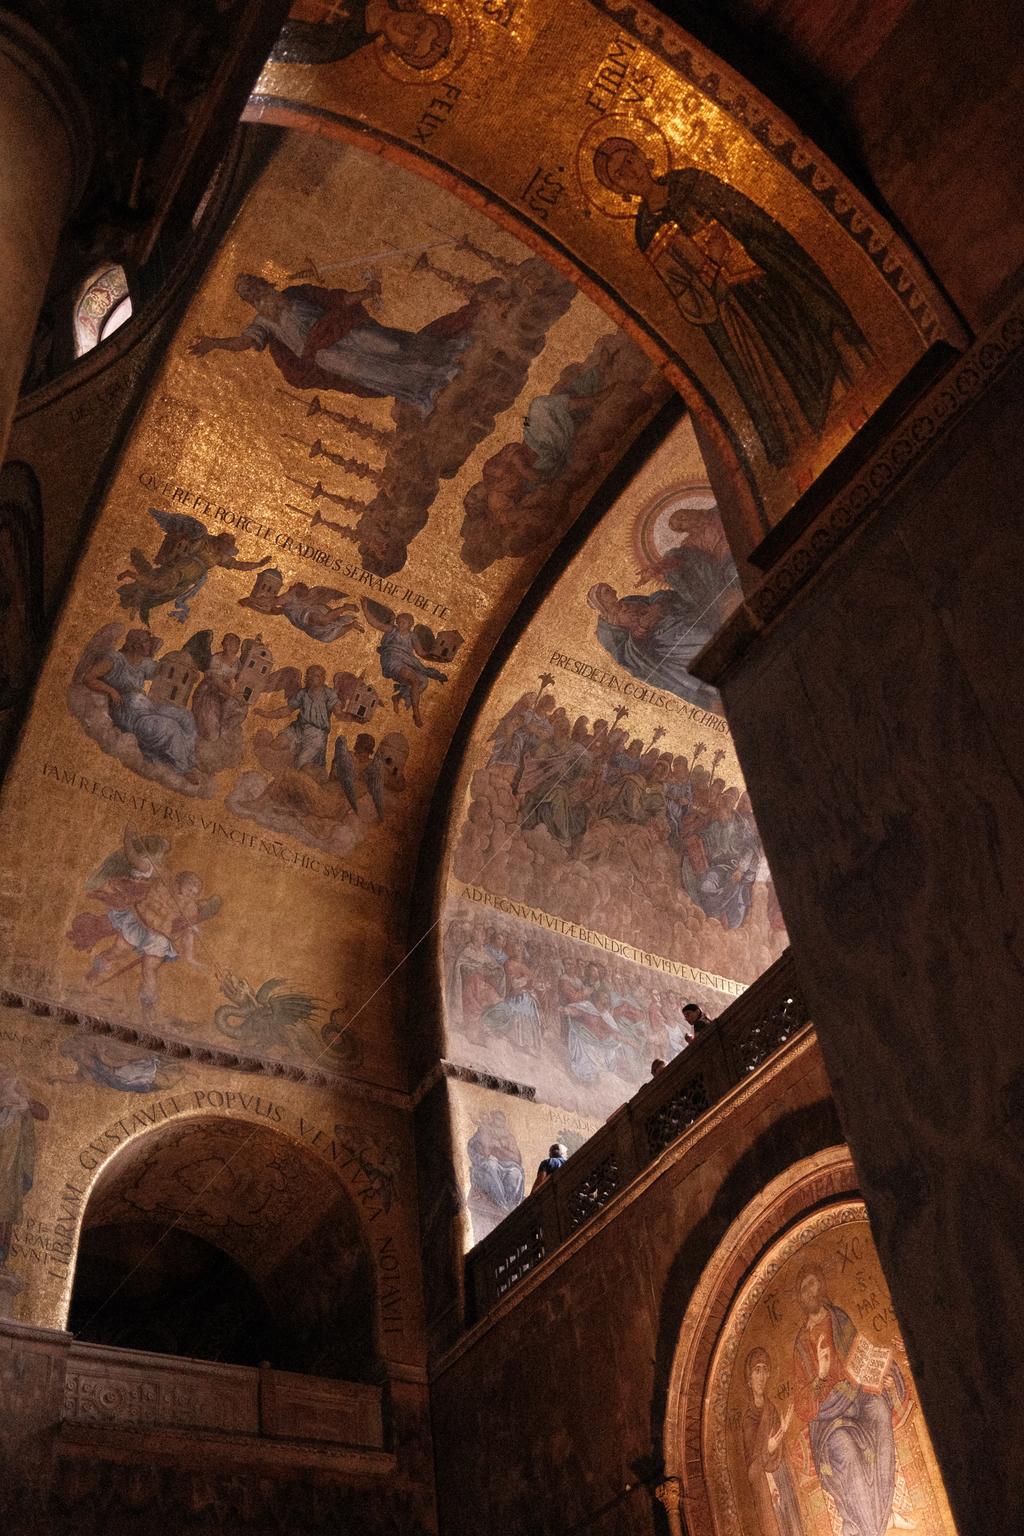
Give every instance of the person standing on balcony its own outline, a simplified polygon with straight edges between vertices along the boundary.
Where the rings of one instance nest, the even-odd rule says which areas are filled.
[[[690,1002],[684,1006],[682,1011],[686,1021],[690,1028],[694,1037],[709,1026],[713,1021],[708,1018],[696,1003]]]
[[[554,1171],[563,1166],[568,1157],[568,1149],[562,1144],[556,1142],[550,1146],[548,1157],[539,1164],[538,1171],[530,1192],[531,1194],[543,1185]]]

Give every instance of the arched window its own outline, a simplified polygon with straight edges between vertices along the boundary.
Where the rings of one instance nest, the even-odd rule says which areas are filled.
[[[79,298],[75,311],[75,354],[79,357],[95,347],[123,324],[132,315],[132,304],[125,272],[120,265],[111,265],[98,269],[87,282]]]

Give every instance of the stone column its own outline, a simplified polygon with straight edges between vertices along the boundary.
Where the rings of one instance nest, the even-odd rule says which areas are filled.
[[[48,43],[21,20],[0,7],[0,270],[4,274],[0,309],[0,463],[62,225],[82,194],[91,156],[91,137],[87,108],[64,63]]]
[[[693,666],[699,676],[719,684],[790,934],[796,968],[813,1019],[960,1536],[1024,1530],[1024,1459],[1020,1454],[1019,1409],[1024,1397],[1024,1239],[1024,1030],[1020,1024],[1024,965],[1024,647],[1024,488],[1019,466],[1024,427],[1024,302],[1017,303],[922,399],[768,574]]]

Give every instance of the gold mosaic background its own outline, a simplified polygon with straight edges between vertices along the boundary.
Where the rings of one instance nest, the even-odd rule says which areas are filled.
[[[645,15],[569,0],[557,21],[535,0],[433,0],[403,13],[419,40],[382,42],[381,8],[372,6],[333,62],[269,64],[247,116],[296,126],[241,210],[169,350],[114,476],[65,606],[4,793],[0,839],[0,984],[29,1007],[4,1008],[0,1078],[10,1163],[0,1225],[11,1232],[0,1303],[22,1321],[61,1324],[81,1203],[82,1149],[141,1137],[180,1087],[180,1115],[248,1115],[253,1093],[282,1107],[281,1131],[301,1143],[307,1116],[325,1131],[364,1123],[383,1148],[410,1083],[405,976],[418,986],[428,967],[404,966],[408,901],[423,824],[448,745],[484,661],[559,538],[675,386],[685,393],[732,482],[734,512],[721,508],[736,556],[747,552],[934,338],[959,332],[893,234],[778,116],[680,37],[647,35]],[[450,1011],[450,1049],[467,1064],[507,1072],[539,1091],[516,1133],[525,1181],[549,1131],[593,1124],[631,1093],[664,1043],[672,1054],[683,993],[715,1013],[785,946],[766,870],[750,862],[713,917],[666,876],[665,841],[630,814],[576,877],[542,839],[516,872],[493,814],[485,835],[469,813],[500,722],[549,673],[557,710],[595,722],[625,705],[631,737],[706,770],[738,804],[743,788],[724,718],[666,688],[627,696],[597,672],[653,690],[650,676],[610,654],[608,595],[647,601],[656,592],[662,498],[709,491],[689,426],[661,451],[565,575],[486,700],[453,803],[446,898],[435,934],[449,1008],[461,1003],[475,908],[502,939],[535,930],[558,947],[521,960],[548,972],[547,1002],[473,1041]],[[801,355],[821,354],[819,430],[805,431],[791,398],[798,369],[735,294],[760,281],[815,300],[860,339],[839,345],[827,319]],[[599,956],[605,1031],[559,1035],[557,986]],[[462,1084],[456,1093],[458,1177],[472,1194],[470,1140],[499,1105]],[[611,137],[637,146],[629,203],[601,179],[594,156]],[[377,398],[360,397],[344,383],[346,344],[379,370]],[[319,665],[339,706],[324,724],[299,697]],[[703,291],[718,293],[718,330],[685,318]],[[340,20],[315,0],[300,0],[293,18],[315,29]],[[384,360],[348,333],[371,320],[389,336]],[[395,1210],[413,1208],[412,1158],[400,1154]],[[656,223],[655,266],[638,244],[641,199]],[[760,425],[750,414],[754,375],[774,401]],[[772,415],[786,441],[768,451]]]
[[[869,1507],[891,1512],[885,1528],[919,1531],[920,1536],[955,1536],[955,1530],[862,1202],[853,1202],[818,1213],[774,1242],[734,1300],[709,1372],[710,1387],[704,1405],[704,1443],[711,1501],[717,1532],[734,1536],[842,1536],[844,1507],[851,1523]],[[865,1399],[871,1398],[872,1429],[846,1429],[846,1436],[862,1443],[852,1457],[832,1438],[815,1456],[807,1418],[817,1404],[800,1358],[802,1341],[815,1342],[826,1327],[829,1352],[839,1351],[826,1380],[830,1384],[838,1369],[851,1405],[846,1424],[861,1424]],[[858,1389],[849,1366],[860,1335],[875,1349],[891,1352],[887,1386],[879,1392]],[[881,1466],[896,1453],[891,1505],[883,1471],[877,1487],[867,1492],[851,1462],[860,1462],[869,1487],[873,1482],[872,1463]],[[816,1310],[809,1316],[797,1289],[812,1269],[818,1282]],[[761,1362],[768,1375],[752,1384],[753,1369]],[[816,1396],[824,1411],[829,1405],[829,1392]]]
[[[286,62],[330,54],[331,7],[302,0],[291,12],[307,29],[265,69],[248,110],[252,120],[296,121],[305,114],[322,133],[383,129],[392,153],[416,156],[428,174],[455,173],[471,200],[487,200],[492,214],[522,228],[539,249],[551,241],[595,296],[635,323],[710,430],[734,478],[747,521],[746,548],[774,524],[925,349],[937,337],[960,338],[958,324],[903,244],[838,171],[780,113],[687,37],[644,8],[570,0],[556,13],[532,0],[425,0],[411,9],[451,29],[448,53],[426,68],[406,66],[380,32],[331,63]],[[818,273],[795,278],[790,252],[778,257],[805,300],[823,277],[863,337],[862,355],[837,387],[822,430],[800,423],[783,382],[780,412],[798,422],[785,447],[767,451],[748,409],[749,400],[725,339],[687,317],[697,301],[675,295],[637,245],[633,225],[641,200],[604,185],[594,169],[594,151],[610,137],[632,141],[656,178],[694,169],[727,184],[794,237]],[[758,244],[742,204],[735,205],[733,223],[718,204],[703,211],[750,251]],[[731,336],[740,351],[758,341]],[[821,362],[822,337],[809,348]],[[733,275],[744,266],[734,250]]]

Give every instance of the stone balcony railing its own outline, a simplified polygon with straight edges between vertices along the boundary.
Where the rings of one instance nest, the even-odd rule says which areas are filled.
[[[60,1359],[64,1371],[58,1442],[63,1455],[122,1460],[133,1454],[159,1463],[239,1466],[251,1464],[264,1469],[314,1468],[325,1474],[384,1475],[395,1471],[396,1457],[384,1447],[381,1386],[308,1376],[262,1367],[252,1368],[75,1342],[69,1336],[5,1324],[0,1346],[28,1348],[41,1344]]]
[[[479,1320],[546,1257],[569,1239],[731,1090],[809,1023],[789,950],[671,1063],[643,1087],[534,1194],[529,1196],[466,1256],[466,1298],[471,1317]]]

